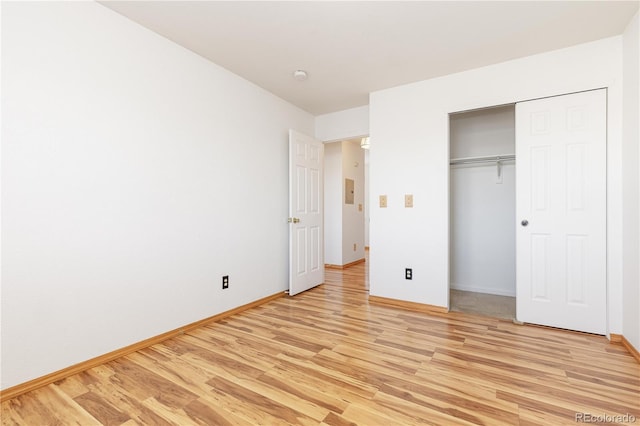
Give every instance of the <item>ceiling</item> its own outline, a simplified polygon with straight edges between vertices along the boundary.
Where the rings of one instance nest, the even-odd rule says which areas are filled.
[[[315,115],[366,105],[370,92],[621,34],[639,7],[640,1],[322,1],[102,1],[103,5],[198,54]],[[293,79],[292,72],[298,69],[306,70],[309,78],[303,82]]]

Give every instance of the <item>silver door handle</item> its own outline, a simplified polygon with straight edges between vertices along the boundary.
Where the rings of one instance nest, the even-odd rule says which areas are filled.
[[[521,225],[524,227],[528,226],[529,223],[528,220],[524,219],[526,220],[523,220],[521,221]]]

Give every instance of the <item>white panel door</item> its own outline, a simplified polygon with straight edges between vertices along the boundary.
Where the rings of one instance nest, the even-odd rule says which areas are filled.
[[[290,245],[290,262],[289,295],[294,295],[318,285],[324,282],[323,213],[323,163],[324,147],[321,142],[290,129],[289,136],[289,180],[290,184],[289,197]]]
[[[524,322],[600,334],[606,334],[606,89],[573,94],[518,103],[516,107],[516,155],[517,161],[516,180],[517,320]]]

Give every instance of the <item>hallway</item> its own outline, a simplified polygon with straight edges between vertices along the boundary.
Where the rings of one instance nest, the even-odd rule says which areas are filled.
[[[354,265],[344,269],[325,268],[325,285],[339,286],[345,289],[368,292],[369,288],[369,251],[365,250],[365,262]]]

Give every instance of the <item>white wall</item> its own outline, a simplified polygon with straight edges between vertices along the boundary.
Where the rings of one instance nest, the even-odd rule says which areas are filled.
[[[287,210],[288,188],[288,127],[313,135],[315,118],[278,98],[94,2],[3,3],[2,18],[2,384],[3,389],[287,289],[288,239]],[[230,274],[230,289],[221,291],[221,275]]]
[[[509,105],[501,107],[483,109],[453,114],[450,117],[450,158],[460,158],[478,156],[492,156],[500,154],[515,154],[515,105]]]
[[[336,265],[342,265],[342,243],[343,187],[342,154],[342,142],[325,143],[324,160],[324,228],[325,264]]]
[[[358,107],[318,116],[315,119],[315,138],[325,142],[345,140],[369,135],[369,105]]]
[[[623,205],[624,209],[623,214],[624,238],[623,242],[624,256],[624,267],[623,271],[624,283],[623,293],[624,307],[624,323],[623,334],[626,338],[636,349],[640,351],[640,198],[640,175],[639,171],[640,157],[640,126],[639,122],[640,112],[640,51],[639,14],[637,13],[627,27],[623,37],[623,68],[624,94],[623,98],[624,106],[623,129],[623,168],[624,172],[623,187],[624,194]]]
[[[387,193],[389,208],[372,208],[370,238],[372,246],[370,272],[370,294],[440,306],[448,306],[448,244],[449,216],[448,113],[511,103],[524,100],[608,86],[608,288],[609,332],[620,333],[622,329],[622,289],[621,272],[622,224],[621,161],[622,93],[622,37],[613,37],[594,42],[372,93],[370,97],[371,173],[371,198]],[[414,207],[410,209],[401,208],[404,193],[414,193]],[[404,267],[413,267],[413,281],[404,281]]]
[[[450,177],[450,288],[461,290],[509,296],[515,296],[516,288],[515,261],[515,162],[509,161],[502,164],[499,184],[496,163],[479,163],[451,166]],[[512,105],[507,107],[486,109],[451,115],[450,120],[450,158],[460,158],[478,156],[490,156],[515,153],[515,109]]]
[[[364,170],[365,166],[364,161],[364,150],[360,148],[358,140],[342,141],[342,156],[343,178],[342,184],[344,187],[344,179],[350,179],[354,180],[354,204],[346,204],[343,199],[342,209],[343,213],[342,258],[342,265],[350,263],[364,258]],[[362,211],[358,208],[362,205]]]

